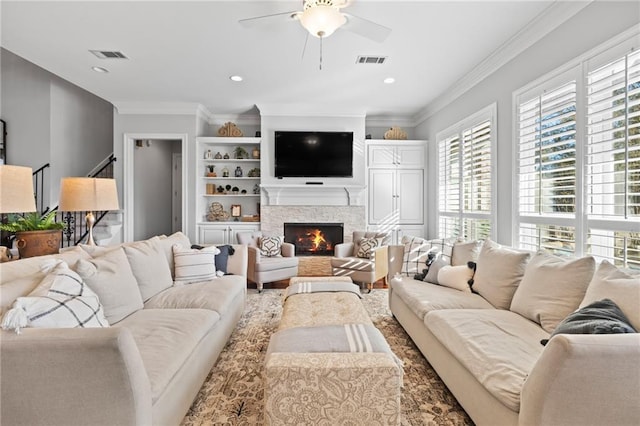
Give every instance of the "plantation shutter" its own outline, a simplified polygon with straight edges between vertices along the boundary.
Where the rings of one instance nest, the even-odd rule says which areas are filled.
[[[491,121],[486,121],[463,132],[463,158],[462,163],[463,197],[464,198],[463,207],[464,212],[471,212],[490,213],[491,207]]]
[[[626,219],[640,217],[640,51],[636,51],[588,73],[587,98],[587,212],[588,218],[611,219]]]
[[[518,111],[519,153],[519,214],[536,214],[545,216],[575,214],[576,178],[576,81],[571,81],[521,104]]]

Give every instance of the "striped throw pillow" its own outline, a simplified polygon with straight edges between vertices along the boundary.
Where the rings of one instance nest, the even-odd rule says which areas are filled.
[[[221,252],[216,246],[211,246],[200,249],[195,249],[185,248],[179,244],[172,246],[175,266],[175,274],[174,285],[180,285],[206,281],[211,280],[217,277],[215,266],[215,255]]]

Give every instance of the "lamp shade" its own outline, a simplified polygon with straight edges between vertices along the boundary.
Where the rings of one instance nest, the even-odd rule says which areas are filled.
[[[36,211],[32,173],[32,169],[27,167],[8,165],[0,165],[0,213],[15,213],[32,212]]]
[[[119,205],[115,179],[103,178],[73,177],[69,177],[61,179],[59,206],[59,211],[96,211],[119,210]]]
[[[305,8],[299,19],[303,27],[311,34],[316,37],[328,37],[337,29],[346,23],[346,17],[337,9],[331,6],[317,5],[313,7]]]

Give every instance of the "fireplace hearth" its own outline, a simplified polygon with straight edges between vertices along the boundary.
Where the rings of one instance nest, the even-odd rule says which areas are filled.
[[[285,241],[295,245],[295,253],[299,256],[333,256],[335,245],[343,242],[344,231],[342,223],[284,223],[284,233]]]

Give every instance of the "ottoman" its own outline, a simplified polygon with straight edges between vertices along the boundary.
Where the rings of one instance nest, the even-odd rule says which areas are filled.
[[[271,425],[292,424],[296,425],[339,424],[400,425],[400,398],[403,372],[400,362],[391,351],[381,334],[373,325],[360,299],[358,286],[351,283],[350,277],[297,277],[291,280],[288,292],[304,284],[306,292],[285,295],[282,319],[277,332],[272,337],[265,362],[265,423]],[[355,336],[355,343],[350,339]]]

